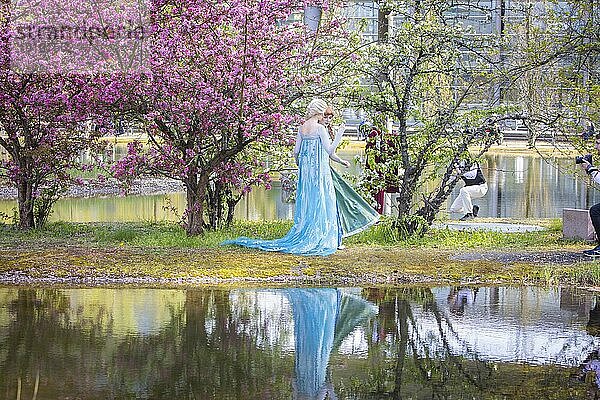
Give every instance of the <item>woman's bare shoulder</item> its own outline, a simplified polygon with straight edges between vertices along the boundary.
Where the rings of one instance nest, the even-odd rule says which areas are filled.
[[[321,133],[324,128],[324,126],[320,124],[315,124],[305,123],[299,127],[299,133],[302,138],[312,138],[319,137]]]

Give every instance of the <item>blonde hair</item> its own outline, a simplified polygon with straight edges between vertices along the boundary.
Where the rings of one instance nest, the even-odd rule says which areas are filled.
[[[306,118],[310,118],[315,115],[320,114],[324,114],[324,113],[327,108],[327,104],[324,100],[320,99],[317,98],[312,100],[307,107]]]

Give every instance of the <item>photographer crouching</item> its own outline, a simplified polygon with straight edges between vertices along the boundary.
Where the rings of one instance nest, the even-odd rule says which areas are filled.
[[[577,156],[575,162],[585,171],[590,175],[594,182],[600,184],[600,170],[592,165],[592,158],[591,154],[583,156]],[[589,213],[596,235],[597,239],[600,243],[600,203],[594,205],[589,209]],[[583,251],[584,254],[590,256],[600,256],[600,244],[593,249]],[[596,134],[595,139],[595,148],[600,154],[600,134]]]
[[[462,221],[470,220],[478,216],[479,206],[473,204],[471,199],[476,199],[484,197],[488,190],[488,186],[485,179],[482,171],[478,162],[473,162],[465,160],[454,164],[455,173],[454,178],[459,177],[463,180],[465,184],[460,190],[459,194],[450,207],[449,212],[456,213],[464,212],[466,214],[458,220]]]

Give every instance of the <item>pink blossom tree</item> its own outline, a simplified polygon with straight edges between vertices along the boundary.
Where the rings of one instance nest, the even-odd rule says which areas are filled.
[[[0,47],[0,145],[8,154],[8,158],[0,162],[0,173],[17,187],[19,227],[25,229],[43,225],[49,214],[52,205],[64,190],[67,182],[71,181],[69,170],[75,166],[75,160],[86,140],[73,129],[78,119],[71,111],[73,103],[78,96],[81,80],[75,79],[71,81],[58,74],[39,74],[31,71],[21,72],[12,69],[10,53],[10,38],[13,33],[8,18],[10,14],[7,4],[2,11]]]
[[[189,1],[162,0],[153,2],[150,73],[142,83],[133,109],[137,119],[144,123],[148,133],[150,146],[146,152],[140,145],[131,145],[128,154],[114,168],[115,176],[127,179],[145,173],[161,174],[182,181],[186,189],[187,203],[183,224],[188,235],[200,234],[208,227],[216,227],[220,220],[219,191],[247,191],[253,184],[269,182],[269,167],[261,163],[266,150],[291,144],[295,133],[288,128],[293,119],[289,111],[292,103],[302,97],[301,89],[311,79],[302,74],[304,66],[315,58],[309,40],[315,32],[305,27],[300,18],[305,2],[289,0],[235,0],[224,2],[213,0],[195,0]],[[208,210],[210,222],[204,220]],[[235,195],[229,198],[235,203]]]
[[[111,0],[79,0],[67,3],[56,0],[24,1],[0,3],[0,145],[8,154],[8,158],[0,162],[0,174],[16,187],[18,196],[19,228],[26,229],[42,226],[50,214],[52,205],[65,191],[67,187],[80,181],[75,172],[87,168],[81,162],[81,154],[92,146],[96,138],[103,133],[103,129],[89,130],[92,118],[100,119],[103,114],[97,106],[111,101],[115,86],[106,82],[118,82],[111,73],[115,66],[130,64],[132,52],[122,51],[130,46],[120,46],[123,40],[130,40],[134,31],[121,21],[134,21],[133,17],[139,14],[140,8],[111,4]]]

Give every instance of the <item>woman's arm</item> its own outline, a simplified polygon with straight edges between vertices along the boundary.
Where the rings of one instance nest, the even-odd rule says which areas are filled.
[[[293,152],[296,165],[298,165],[298,155],[300,150],[302,138],[300,133],[300,129],[298,129],[295,146]]]
[[[335,152],[331,154],[329,156],[332,161],[339,163],[345,166],[345,167],[349,167],[350,165],[350,163],[348,161],[341,159]]]
[[[345,129],[344,124],[337,130],[335,138],[331,143],[327,131],[324,126],[319,129],[319,134],[324,148],[327,153],[331,156],[335,151],[341,141],[343,133]]]

